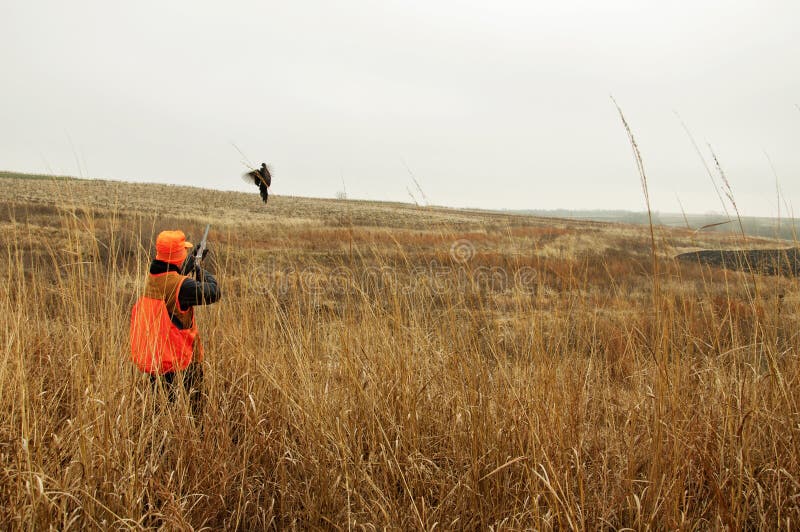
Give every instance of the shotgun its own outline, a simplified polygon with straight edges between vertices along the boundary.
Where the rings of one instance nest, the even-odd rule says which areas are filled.
[[[198,266],[199,266],[207,252],[207,241],[210,228],[210,224],[207,224],[202,238],[199,244],[195,248],[190,256],[185,261],[182,270],[182,275],[189,275]]]

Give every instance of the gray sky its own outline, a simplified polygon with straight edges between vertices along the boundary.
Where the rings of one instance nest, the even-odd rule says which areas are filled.
[[[705,152],[713,145],[744,215],[777,215],[776,185],[765,151],[775,166],[786,201],[800,211],[800,38],[797,30],[800,2],[708,0],[662,2],[643,0],[568,1],[341,0],[337,1],[22,1],[0,0],[0,169],[187,184],[251,191],[238,176],[245,170],[233,141],[253,163],[270,162],[274,170],[273,193],[330,197],[342,188],[342,175],[351,198],[410,201],[406,187],[416,190],[403,163],[412,169],[431,204],[495,208],[616,208],[643,210],[644,202],[629,144],[609,95],[613,94],[625,112],[643,152],[655,209],[679,211],[678,196],[688,212],[722,211],[717,195],[674,111],[680,114]]]

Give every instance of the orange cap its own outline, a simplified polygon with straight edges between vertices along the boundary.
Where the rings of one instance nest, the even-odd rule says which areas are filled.
[[[192,243],[186,241],[185,234],[179,230],[162,231],[157,237],[156,242],[156,260],[164,261],[171,264],[178,265],[182,264],[187,256],[187,249],[193,247]]]

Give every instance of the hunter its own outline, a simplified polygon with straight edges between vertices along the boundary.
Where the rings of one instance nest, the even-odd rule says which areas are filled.
[[[194,255],[187,252],[194,245],[187,241],[183,231],[161,231],[156,240],[156,257],[151,263],[144,292],[133,308],[131,320],[131,337],[132,359],[139,369],[149,374],[152,385],[157,388],[161,381],[165,387],[170,401],[174,400],[179,387],[185,389],[189,396],[193,416],[198,420],[202,415],[203,351],[194,314],[194,306],[216,303],[221,296],[216,278],[198,265]]]

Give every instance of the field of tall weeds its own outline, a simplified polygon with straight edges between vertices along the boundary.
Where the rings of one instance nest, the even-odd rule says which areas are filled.
[[[0,524],[9,529],[369,529],[796,529],[800,520],[800,295],[796,281],[675,262],[672,251],[719,247],[723,237],[656,229],[654,262],[648,229],[398,205],[276,197],[265,208],[254,195],[105,182],[2,179],[0,217]],[[184,397],[171,405],[128,360],[130,308],[142,291],[157,232],[180,228],[195,238],[211,222],[211,267],[219,279],[223,300],[196,313],[206,353],[206,406],[202,419],[193,419]]]

